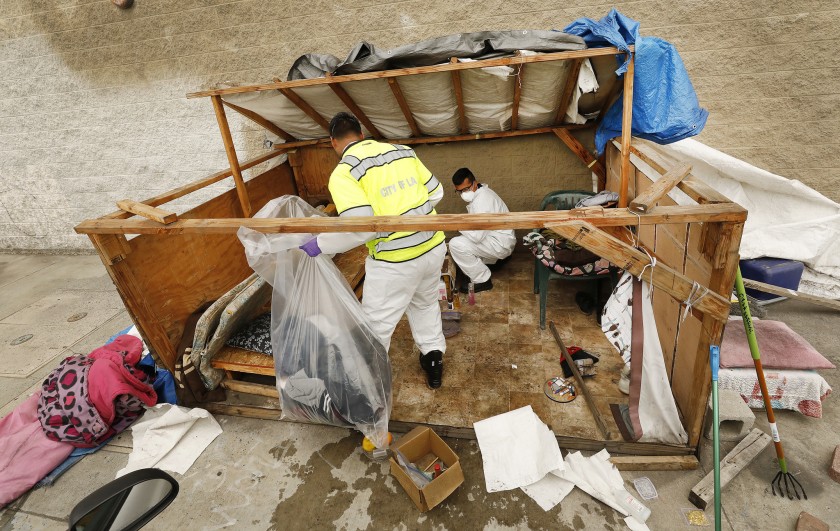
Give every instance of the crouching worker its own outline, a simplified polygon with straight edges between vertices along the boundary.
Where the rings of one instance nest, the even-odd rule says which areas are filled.
[[[461,235],[450,239],[449,250],[454,261],[474,285],[474,291],[478,292],[492,289],[491,270],[487,267],[511,256],[516,244],[516,239],[513,229],[509,230],[483,230],[461,231]],[[452,179],[456,191],[467,204],[467,211],[472,214],[489,213],[505,213],[510,212],[501,197],[487,186],[479,183],[468,168],[461,168],[454,173]],[[462,286],[461,290],[466,292],[466,286]]]
[[[362,306],[371,326],[387,350],[396,326],[406,312],[414,340],[420,350],[420,365],[426,373],[429,388],[441,387],[445,346],[438,295],[438,285],[446,252],[443,233],[439,231],[399,232],[323,233],[299,247],[313,258],[322,252],[330,254],[345,252],[363,243],[367,244],[369,255],[366,261]],[[434,206],[443,198],[443,187],[409,147],[364,139],[359,121],[351,114],[342,112],[336,115],[329,124],[331,144],[341,158],[329,179],[329,189],[339,215],[344,218],[356,216],[436,216]]]

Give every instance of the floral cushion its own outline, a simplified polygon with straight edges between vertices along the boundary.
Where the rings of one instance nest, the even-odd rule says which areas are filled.
[[[561,237],[550,231],[542,232],[533,231],[523,238],[525,244],[542,264],[559,274],[566,276],[597,275],[609,273],[611,265],[609,261]]]

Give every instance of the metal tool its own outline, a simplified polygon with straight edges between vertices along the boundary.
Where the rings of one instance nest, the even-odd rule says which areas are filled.
[[[793,499],[794,494],[799,499],[808,499],[803,487],[799,481],[789,472],[773,410],[760,358],[760,353],[747,299],[743,280],[740,269],[737,270],[735,284],[737,296],[741,307],[742,318],[755,367],[775,448],[780,470],[771,482],[772,494]]]

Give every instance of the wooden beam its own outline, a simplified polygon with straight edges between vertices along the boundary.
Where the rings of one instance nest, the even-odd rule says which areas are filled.
[[[241,172],[233,141],[222,102],[221,97],[217,96],[211,98],[228,160],[230,166],[230,170],[235,182],[237,193],[244,216],[251,217],[251,208],[250,201]]]
[[[458,70],[452,70],[451,75],[454,89],[458,112],[459,122],[459,130],[462,135],[467,134],[468,130],[467,120],[465,112],[460,74]],[[452,58],[451,63],[458,63],[458,58]]]
[[[297,94],[292,89],[286,88],[280,88],[279,91],[302,111],[325,130],[329,134],[329,123],[319,113]]]
[[[132,213],[163,224],[168,224],[177,221],[178,217],[176,213],[167,211],[128,199],[124,199],[116,202],[117,206],[124,211]]]
[[[646,190],[634,198],[629,207],[631,211],[643,214],[649,213],[656,203],[660,200],[690,173],[692,169],[691,165],[686,163],[682,163],[669,170],[663,175]]]
[[[732,201],[731,200],[695,177],[690,174],[676,186],[699,204],[727,203]],[[674,164],[647,147],[644,142],[638,139],[634,139],[630,148],[631,154],[636,156],[660,174],[664,174]],[[617,142],[615,145],[620,148]]]
[[[583,59],[575,59],[570,66],[566,82],[560,95],[557,114],[554,121],[555,125],[559,125],[564,123],[567,110],[571,102],[574,91],[577,89],[578,79]]]
[[[554,338],[561,352],[561,355],[565,360],[573,375],[577,383],[577,387],[583,395],[597,426],[605,440],[611,439],[611,433],[596,406],[594,399],[578,369],[577,365],[570,355],[561,338],[555,326],[553,321],[549,321],[549,327]]]
[[[422,136],[407,102],[404,97],[397,79],[395,78],[388,78],[388,84],[407,122],[412,133],[416,137]]]
[[[840,310],[840,300],[832,299],[808,294],[793,290],[772,285],[749,279],[744,278],[743,280],[745,287],[768,293],[790,298],[836,310]]]
[[[230,379],[225,379],[220,383],[223,387],[231,391],[254,395],[270,397],[275,398],[279,398],[279,393],[276,387],[272,386],[236,380]]]
[[[574,136],[569,133],[567,129],[557,128],[553,130],[556,135],[591,171],[597,175],[599,181],[606,181],[606,171],[604,167]]]
[[[519,111],[524,71],[524,65],[519,65],[515,76],[514,77],[514,89],[511,119],[511,130],[517,130],[518,128]]]
[[[352,98],[340,84],[329,84],[330,88],[365,127],[370,133],[373,138],[377,139],[381,139],[382,135],[376,127],[370,120],[361,108],[359,108]]]
[[[521,136],[551,133],[559,129],[571,130],[586,129],[592,125],[582,124],[569,124],[569,125],[545,127],[525,130],[505,131],[446,136],[425,136],[396,139],[388,139],[392,143],[409,145],[424,144],[433,144],[462,141],[486,140]],[[319,145],[329,147],[329,139],[323,139],[299,141],[274,145],[273,149],[283,152],[306,146]]]
[[[694,470],[699,468],[699,461],[694,455],[687,455],[685,456],[616,456],[610,457],[610,462],[615,465],[618,470],[623,471],[663,471]]]
[[[632,169],[630,159],[630,149],[632,133],[633,82],[634,72],[634,57],[631,53],[627,65],[627,70],[624,75],[623,90],[623,106],[621,140],[621,155],[619,199],[618,206],[622,208],[628,206],[628,193],[630,176]]]
[[[232,175],[230,168],[215,173],[172,190],[144,200],[140,203],[151,206],[158,206],[169,202],[220,181]],[[269,151],[269,152],[250,159],[240,165],[240,170],[245,170],[267,161],[282,154],[282,151]],[[103,219],[123,219],[131,217],[132,214],[121,210],[103,216]]]
[[[671,296],[679,302],[684,303],[694,291],[694,298],[692,307],[718,321],[724,322],[728,319],[730,308],[729,300],[714,292],[700,285],[700,294],[693,289],[694,282],[664,263],[659,261],[654,267],[647,267],[651,262],[646,254],[607,234],[586,221],[573,220],[564,224],[552,225],[548,227],[561,236],[608,260],[617,266],[630,272],[635,276],[640,276],[644,271],[646,280],[652,277],[653,285]]]
[[[745,210],[734,204],[661,207],[641,218],[625,209],[592,209],[584,211],[561,211],[519,212],[492,214],[441,214],[434,216],[388,216],[333,218],[241,218],[181,219],[169,225],[162,225],[144,220],[97,219],[84,221],[75,228],[77,233],[92,234],[153,234],[176,233],[214,234],[235,233],[242,226],[264,233],[376,232],[446,230],[497,230],[554,226],[569,223],[588,222],[595,226],[653,225],[659,223],[686,223],[728,221],[742,222],[746,216]]]
[[[738,445],[721,460],[720,473],[720,487],[722,491],[735,476],[750,464],[770,443],[771,437],[755,427]],[[714,474],[712,470],[690,491],[689,501],[700,509],[705,509],[714,498]]]
[[[292,141],[296,139],[293,136],[273,123],[257,113],[223,100],[224,105],[240,114],[269,131],[287,141]]]
[[[506,66],[593,57],[618,55],[624,52],[614,47],[603,47],[525,56],[519,56],[428,66],[370,72],[346,75],[288,81],[276,81],[272,83],[262,84],[188,93],[186,98],[194,98],[271,90],[278,90],[282,88],[296,88],[326,84],[341,83],[363,80],[404,77],[403,76],[501,66]],[[631,52],[635,46],[630,46]]]

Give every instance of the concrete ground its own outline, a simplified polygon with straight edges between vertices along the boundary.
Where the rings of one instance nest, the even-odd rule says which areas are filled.
[[[360,435],[344,429],[217,416],[225,432],[214,441],[184,476],[176,475],[181,490],[174,503],[148,525],[148,529],[518,529],[626,529],[618,514],[577,489],[552,511],[545,512],[519,490],[489,494],[485,491],[480,451],[474,441],[447,440],[462,461],[466,481],[448,500],[428,514],[420,514],[382,464],[369,462],[360,452]],[[4,415],[38,386],[45,375],[66,355],[88,352],[131,323],[97,256],[0,256],[0,415]],[[769,483],[778,469],[770,446],[729,484],[723,495],[724,529],[792,530],[802,509],[836,526],[840,521],[840,485],[830,480],[826,472],[833,448],[840,443],[840,408],[835,397],[825,401],[823,419],[813,419],[791,412],[778,412],[778,422],[791,468],[808,491],[808,501],[791,501],[770,495]],[[107,448],[85,458],[49,488],[29,492],[0,513],[0,530],[66,529],[66,519],[76,502],[112,479],[126,463],[132,441],[127,433]],[[701,469],[687,472],[623,472],[631,493],[633,477],[649,476],[660,496],[648,504],[652,511],[648,524],[652,530],[688,529],[680,509],[691,507],[686,495],[710,469],[710,446],[706,442],[701,449]],[[836,364],[840,364],[840,343],[835,332],[840,328],[840,313],[788,300],[770,307],[769,317],[785,321]],[[822,371],[831,386],[840,390],[838,371]],[[762,411],[756,411],[758,428],[769,431]],[[12,347],[13,341],[31,333],[33,338]],[[705,512],[711,523],[713,509]]]

